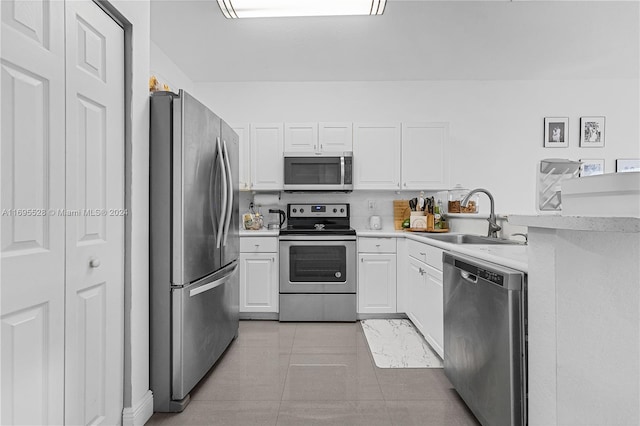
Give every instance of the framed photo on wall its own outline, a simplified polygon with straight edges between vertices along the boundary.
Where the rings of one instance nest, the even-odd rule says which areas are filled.
[[[604,173],[605,159],[580,159],[581,164],[579,177],[597,175]]]
[[[604,147],[605,139],[605,117],[580,117],[580,147]]]
[[[544,147],[568,147],[568,129],[569,117],[544,117]]]
[[[640,159],[616,159],[616,173],[627,172],[640,172]]]

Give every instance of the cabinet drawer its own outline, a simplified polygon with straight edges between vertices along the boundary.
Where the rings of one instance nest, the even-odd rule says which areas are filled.
[[[443,251],[442,249],[412,240],[406,242],[409,255],[425,263],[442,272],[442,255]]]
[[[358,251],[361,253],[396,253],[396,238],[390,237],[383,238],[375,237],[360,237],[358,240]]]
[[[274,237],[240,237],[240,252],[250,253],[253,252],[267,252],[271,253],[278,252],[278,238]]]

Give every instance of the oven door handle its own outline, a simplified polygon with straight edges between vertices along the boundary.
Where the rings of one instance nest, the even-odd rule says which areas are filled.
[[[338,242],[343,241],[347,242],[352,241],[356,241],[356,236],[352,235],[328,235],[324,236],[306,235],[279,235],[279,241],[281,242],[285,241],[298,242]]]

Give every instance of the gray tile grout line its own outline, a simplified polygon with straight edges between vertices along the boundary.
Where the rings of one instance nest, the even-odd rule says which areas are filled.
[[[278,425],[284,394],[287,382],[287,380],[293,347],[295,343],[295,338],[297,334],[298,330],[298,326],[296,322],[293,336],[289,350],[287,367],[283,383],[283,385],[277,412],[276,417],[275,425],[274,426]]]

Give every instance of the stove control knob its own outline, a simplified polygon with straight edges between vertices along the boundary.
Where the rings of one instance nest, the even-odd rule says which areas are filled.
[[[300,210],[300,213],[304,213],[304,209],[302,207]]]
[[[344,211],[344,208],[341,208],[340,211],[342,213],[344,213],[345,209]]]
[[[298,210],[294,208],[292,211],[294,212],[292,213],[296,213],[297,211]]]
[[[333,213],[336,213],[337,211],[337,210],[335,207],[333,210]]]

